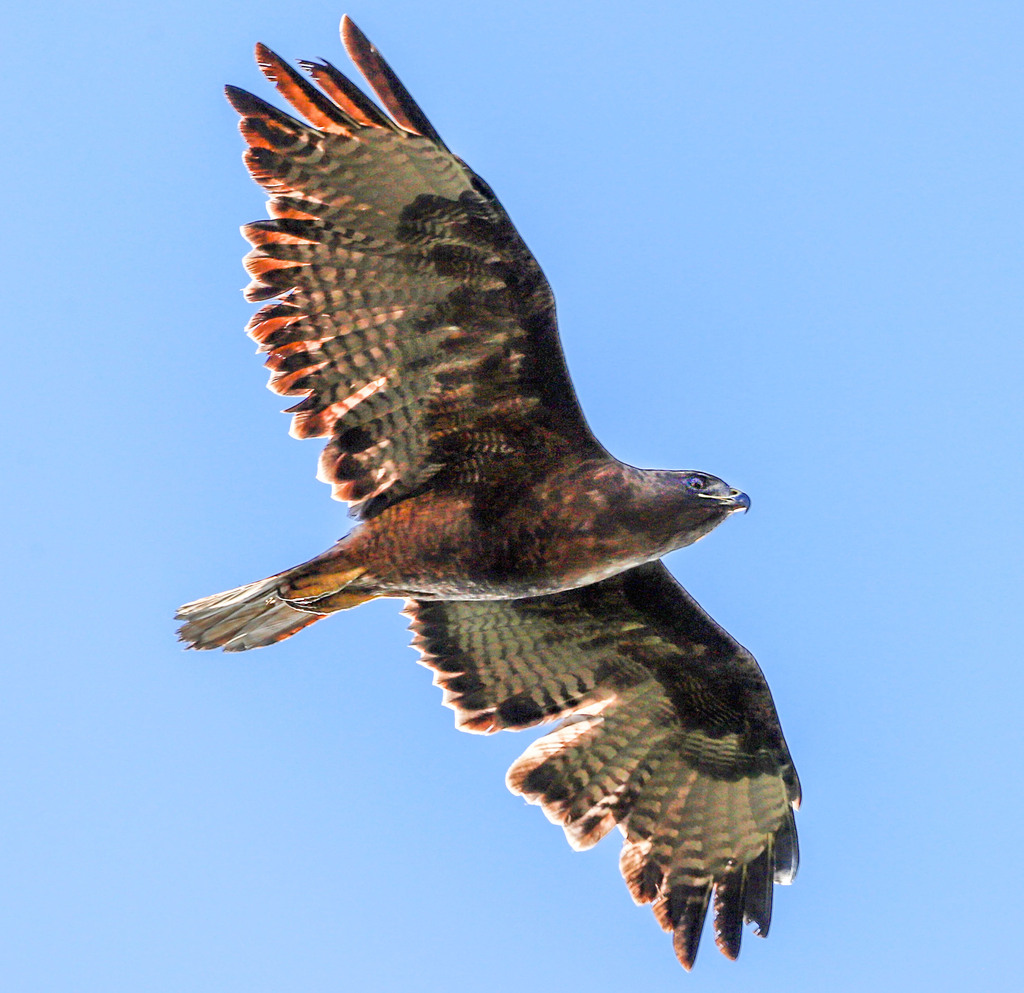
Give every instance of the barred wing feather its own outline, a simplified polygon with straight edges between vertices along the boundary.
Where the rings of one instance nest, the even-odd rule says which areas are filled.
[[[274,300],[254,315],[247,330],[267,354],[273,391],[303,398],[291,408],[293,436],[328,438],[318,473],[364,519],[426,485],[499,477],[510,455],[519,468],[540,452],[577,452],[581,458],[604,453],[587,427],[572,388],[558,339],[553,297],[545,277],[490,188],[447,148],[382,57],[347,18],[342,33],[350,55],[389,113],[385,113],[329,63],[301,63],[319,86],[313,85],[264,46],[257,46],[257,63],[305,123],[239,88],[226,89],[249,147],[244,159],[254,179],[268,191],[271,219],[246,225],[242,231],[254,247],[244,261],[252,279],[246,295],[253,301]]]
[[[506,601],[409,601],[414,640],[462,729],[479,732],[525,728],[562,716],[564,723],[532,744],[508,772],[509,789],[540,805],[549,819],[562,826],[573,848],[588,849],[618,824],[625,837],[620,866],[634,900],[651,903],[660,925],[673,933],[676,953],[684,966],[692,967],[705,916],[712,899],[717,944],[730,958],[738,955],[743,921],[752,921],[763,937],[770,925],[773,882],[791,882],[798,860],[793,810],[800,800],[799,784],[768,688],[754,658],[708,617],[660,563],[650,563],[588,587],[554,595]]]

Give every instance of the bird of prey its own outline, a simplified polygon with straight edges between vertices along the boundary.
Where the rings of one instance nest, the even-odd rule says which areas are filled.
[[[249,301],[267,301],[246,328],[268,357],[271,390],[300,399],[289,410],[293,436],[327,438],[318,473],[360,523],[328,551],[284,573],[180,607],[180,637],[193,648],[240,651],[276,643],[329,614],[377,597],[403,597],[419,651],[462,730],[483,733],[561,722],[529,747],[508,772],[507,785],[562,826],[572,847],[586,850],[617,826],[624,836],[620,867],[635,902],[650,903],[684,967],[691,969],[710,903],[718,948],[735,958],[745,920],[765,936],[771,919],[773,884],[792,880],[799,857],[793,816],[801,791],[767,684],[754,658],[707,615],[659,562],[665,554],[700,539],[734,512],[749,508],[748,496],[706,472],[638,470],[612,457],[589,430],[572,387],[558,338],[553,295],[546,278],[490,187],[445,144],[376,49],[347,17],[341,31],[349,55],[381,103],[376,104],[328,62],[300,62],[312,83],[261,44],[256,50],[258,65],[303,121],[240,89],[228,86],[227,97],[240,115],[249,173],[269,193],[269,218],[246,225]]]

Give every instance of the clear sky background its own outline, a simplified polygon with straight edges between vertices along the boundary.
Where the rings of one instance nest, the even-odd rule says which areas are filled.
[[[0,977],[16,993],[255,993],[460,990],[1019,990],[1022,853],[1022,437],[1024,4],[1009,2],[500,2],[349,0],[348,11],[386,55],[446,140],[493,185],[555,287],[568,363],[592,427],[614,453],[635,465],[709,470],[752,494],[753,508],[668,563],[697,599],[758,657],[771,685],[806,794],[798,820],[804,862],[795,886],[778,890],[771,938],[746,937],[739,962],[724,961],[706,934],[694,975],[684,975],[648,909],[634,907],[617,872],[618,836],[579,856],[537,810],[506,792],[502,775],[529,738],[461,736],[410,649],[396,602],[377,601],[252,655],[184,654],[173,638],[175,605],[289,567],[328,546],[349,524],[314,473],[318,444],[294,442],[242,328],[253,308],[242,301],[239,224],[264,216],[262,194],[243,172],[235,117],[220,93],[226,81],[272,95],[251,60],[257,39],[289,58],[325,56],[342,65],[337,5],[321,0],[187,0],[179,3],[16,4],[2,16],[4,404],[0,509],[4,523],[0,725]]]

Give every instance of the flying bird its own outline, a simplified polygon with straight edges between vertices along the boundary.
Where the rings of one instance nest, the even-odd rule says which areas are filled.
[[[801,790],[766,681],[753,657],[708,616],[659,562],[666,553],[693,543],[750,502],[745,494],[703,471],[639,470],[612,457],[590,432],[573,390],[559,343],[552,288],[490,187],[448,148],[376,49],[347,17],[341,31],[349,55],[381,103],[375,103],[327,61],[301,62],[312,83],[261,44],[255,49],[259,67],[303,121],[234,86],[226,89],[246,141],[245,164],[269,196],[269,218],[246,225],[249,301],[268,301],[246,327],[267,357],[271,390],[300,399],[289,409],[293,436],[327,438],[318,471],[359,524],[325,553],[283,573],[181,606],[179,635],[191,648],[239,651],[270,645],[325,617],[377,597],[404,597],[418,651],[462,730],[483,733],[561,722],[529,747],[507,773],[507,785],[561,826],[574,849],[588,849],[617,826],[624,836],[620,870],[636,903],[650,903],[684,968],[691,969],[710,904],[717,946],[731,959],[738,955],[744,921],[768,934],[774,883],[790,883],[799,861],[794,816]]]

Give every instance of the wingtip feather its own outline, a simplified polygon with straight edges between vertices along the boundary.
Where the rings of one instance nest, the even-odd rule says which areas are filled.
[[[255,52],[257,64],[266,77],[297,112],[301,114],[313,125],[324,132],[351,137],[355,123],[345,111],[307,81],[283,59],[268,47],[259,42]]]
[[[442,148],[446,147],[438,134],[406,88],[376,47],[347,15],[341,21],[341,36],[348,55],[370,85],[377,96],[402,129],[435,142]]]

